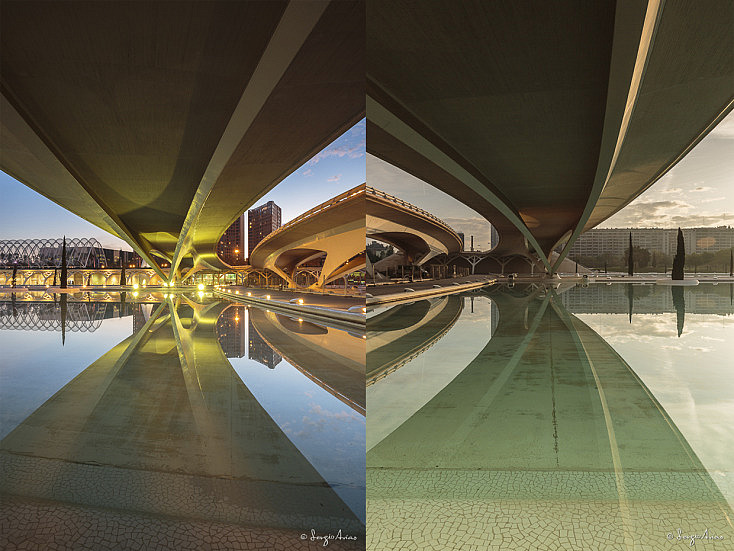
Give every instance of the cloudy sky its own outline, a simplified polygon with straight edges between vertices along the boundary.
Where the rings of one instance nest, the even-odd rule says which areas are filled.
[[[734,225],[734,112],[732,112],[681,161],[659,181],[629,205],[603,223],[599,227],[685,227]]]
[[[667,174],[629,205],[598,227],[684,227],[734,225],[734,113],[731,113],[680,162]],[[489,227],[486,221],[473,210],[416,178],[368,154],[367,159],[368,184],[374,187],[395,195],[433,213],[467,236],[474,235],[476,246],[483,250],[487,248],[489,240]]]
[[[365,182],[365,121],[362,120],[321,151],[262,198],[258,204],[272,200],[281,207],[283,223],[340,193]],[[0,172],[0,227],[0,239],[23,239],[57,237],[63,235],[70,237],[96,237],[103,246],[131,250],[129,245],[57,205],[4,173]]]

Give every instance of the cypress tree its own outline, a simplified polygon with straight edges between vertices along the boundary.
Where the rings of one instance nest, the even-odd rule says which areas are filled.
[[[734,249],[730,249],[730,264],[729,275],[730,277],[734,277]]]
[[[626,288],[628,300],[628,304],[629,322],[631,325],[632,319],[634,300],[634,288],[632,284],[626,284]]]
[[[16,287],[17,267],[17,263],[15,263],[13,267],[12,278],[12,288],[14,288]]]
[[[633,265],[634,261],[633,254],[632,233],[630,231],[629,237],[629,241],[628,262],[628,276],[634,276],[634,270]]]
[[[678,286],[671,287],[673,302],[676,312],[678,337],[680,337],[684,329],[685,315],[685,300],[683,290],[683,288]]]
[[[68,299],[66,294],[62,294],[60,298],[60,314],[61,318],[62,340],[62,346],[64,346],[65,342],[66,321],[67,317],[67,301]]]
[[[124,261],[121,260],[121,270],[119,286],[125,286],[126,284],[125,265]]]
[[[681,229],[678,227],[677,242],[677,249],[676,254],[673,260],[672,277],[673,280],[684,280],[685,252],[685,247],[683,234]]]
[[[66,247],[66,241],[64,235],[62,248],[61,271],[61,281],[60,288],[65,289],[67,288],[67,283],[68,277],[67,270]]]
[[[53,286],[56,287],[58,283],[57,282],[57,269],[55,266],[54,271],[54,273]]]

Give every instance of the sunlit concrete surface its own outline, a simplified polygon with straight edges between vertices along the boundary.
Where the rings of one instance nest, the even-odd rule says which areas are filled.
[[[272,418],[244,384],[225,356],[214,327],[228,302],[197,303],[179,294],[161,302],[134,335],[124,340],[84,370],[0,441],[0,477],[5,541],[42,541],[56,527],[62,542],[85,542],[95,549],[97,540],[105,547],[141,545],[141,541],[158,541],[172,549],[175,541],[198,548],[248,548],[249,542],[265,548],[304,548],[299,535],[312,527],[320,533],[364,534],[364,526]],[[303,371],[308,373],[313,357],[302,354]],[[186,521],[190,526],[174,539],[171,533]],[[352,338],[363,351],[362,338]],[[342,343],[346,356],[349,343]],[[99,531],[107,526],[110,535]]]
[[[409,203],[372,187],[368,187],[366,198],[366,214],[367,238],[375,239],[395,246],[402,255],[403,263],[419,266],[439,255],[447,255],[459,252],[462,247],[462,239],[452,228],[432,214]],[[379,269],[380,264],[389,263],[389,257],[378,262],[373,268]]]
[[[538,255],[549,272],[565,257],[551,261],[548,254],[562,239],[572,243],[581,231],[594,227],[628,204],[669,170],[732,109],[734,72],[734,6],[729,2],[711,2],[705,10],[693,2],[564,2],[431,2],[417,10],[411,1],[376,0],[367,4],[367,84],[368,152],[453,196],[489,220],[500,233],[496,253]]]
[[[255,268],[266,268],[275,272],[288,282],[288,286],[292,288],[298,287],[294,280],[297,269],[310,261],[324,258],[317,280],[310,288],[323,289],[325,285],[345,276],[354,271],[365,267],[365,185],[360,185],[337,196],[311,209],[267,236],[252,251],[250,262]]]
[[[485,335],[484,348],[447,377],[438,378],[433,362],[416,371],[409,363],[368,388],[369,408],[386,408],[391,412],[368,422],[368,549],[599,549],[644,550],[670,549],[678,530],[720,536],[722,541],[697,541],[696,547],[725,548],[734,536],[731,506],[707,469],[652,393],[620,355],[586,324],[565,309],[557,291],[537,285],[517,285],[512,288],[497,286],[465,296],[461,319],[472,319],[467,309],[471,298],[483,304],[478,312],[491,323],[498,319],[493,332],[482,325],[460,327],[463,333],[444,353],[448,355]],[[410,412],[384,392],[393,378],[400,389],[412,380],[424,403]],[[419,385],[421,372],[433,380],[433,392]],[[426,355],[452,338],[450,330]],[[497,314],[487,317],[487,301],[497,306]],[[393,324],[401,324],[400,312],[395,310]],[[399,379],[405,372],[411,379]]]
[[[2,83],[0,102],[0,168],[11,176],[88,221],[128,242],[163,277],[173,278],[179,269],[227,267],[216,256],[216,245],[223,232],[244,211],[298,167],[364,116],[364,3],[357,1],[273,2],[180,2],[76,3],[73,10],[65,2],[3,2],[0,20]],[[170,276],[159,267],[164,262],[173,266]]]

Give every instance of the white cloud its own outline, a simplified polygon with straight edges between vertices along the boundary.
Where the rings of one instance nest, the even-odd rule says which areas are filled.
[[[334,175],[328,178],[327,179],[326,181],[330,183],[334,183],[339,182],[342,176],[342,174],[336,174],[338,175]]]
[[[345,157],[352,159],[363,157],[365,153],[365,142],[361,141],[355,145],[349,145],[345,144],[332,148],[324,150],[313,157],[307,163],[312,166],[329,157],[336,157],[340,158]]]

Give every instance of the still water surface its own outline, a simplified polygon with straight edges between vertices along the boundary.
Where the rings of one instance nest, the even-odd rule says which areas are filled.
[[[365,488],[364,343],[361,335],[198,294],[139,297],[82,293],[73,296],[0,296],[0,478],[3,492],[17,496],[150,514],[265,527],[328,530],[340,528],[352,534],[363,533]]]
[[[716,550],[731,547],[734,464],[734,423],[732,358],[734,353],[734,291],[731,284],[676,288],[648,285],[591,285],[581,287],[494,286],[472,293],[382,308],[368,313],[367,391],[368,411],[368,549],[669,549],[681,534],[704,534],[724,539],[698,540]]]

